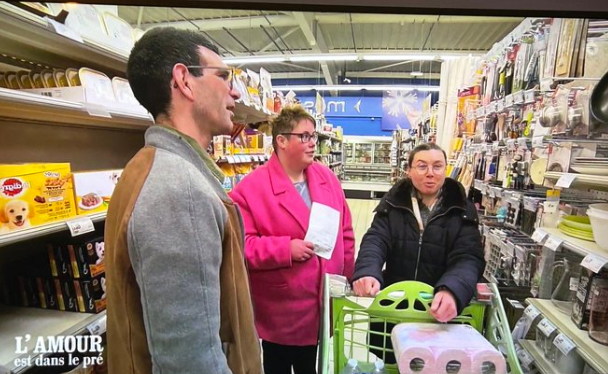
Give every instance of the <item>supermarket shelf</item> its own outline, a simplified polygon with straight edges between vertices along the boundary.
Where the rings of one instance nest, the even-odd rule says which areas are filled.
[[[0,88],[0,118],[22,121],[26,120],[46,123],[66,125],[67,124],[83,126],[121,128],[144,129],[154,124],[152,117],[149,113],[137,112],[128,112],[121,108],[113,108],[68,101],[22,91]]]
[[[384,192],[388,192],[391,187],[391,183],[366,182],[362,182],[344,181],[341,183],[343,190],[354,190],[371,191]]]
[[[570,316],[560,311],[550,300],[546,300],[529,298],[525,301],[534,306],[564,334],[577,346],[577,351],[583,359],[597,371],[601,373],[608,373],[608,347],[595,342],[588,337],[588,332],[577,328],[571,320]],[[552,371],[554,373],[560,371]]]
[[[593,175],[585,174],[579,174],[569,173],[577,176],[572,183],[573,185],[603,187],[608,188],[608,176]],[[558,179],[567,173],[552,172],[548,172],[544,174],[546,179],[555,180],[560,180]]]
[[[268,160],[268,156],[261,154],[249,154],[247,155],[241,155],[223,156],[216,161],[218,163],[229,163],[233,164],[244,163],[257,162],[264,161]]]
[[[100,324],[99,334],[105,332],[106,311],[96,314],[68,312],[33,308],[13,307],[0,306],[0,373],[6,373],[17,374],[25,372],[28,368],[15,368],[14,363],[16,358],[31,356],[33,362],[38,355],[32,352],[36,341],[39,337],[56,336],[60,335],[69,336],[88,334],[87,327],[93,324]],[[29,352],[24,354],[16,354],[16,346],[15,337],[24,335],[29,333],[32,337],[28,344]]]
[[[233,122],[238,123],[250,124],[268,121],[272,119],[276,114],[272,112],[265,108],[258,107],[246,105],[242,101],[238,101],[235,105],[234,115]]]
[[[328,166],[330,167],[334,167],[337,166],[342,165],[342,161],[338,161],[336,162],[332,163]]]
[[[532,357],[534,360],[534,365],[540,370],[542,374],[554,374],[560,372],[554,363],[550,362],[544,355],[544,354],[536,344],[535,341],[527,340],[520,340],[519,343]]]
[[[0,247],[35,238],[66,230],[68,230],[67,221],[71,221],[80,218],[84,216],[76,216],[66,221],[60,221],[34,227],[14,232],[3,234],[0,235]],[[101,212],[88,215],[83,217],[88,217],[94,222],[99,222],[105,220],[107,212]]]
[[[550,236],[558,238],[564,241],[561,245],[565,247],[569,250],[574,252],[580,255],[585,256],[591,253],[602,257],[608,259],[608,251],[601,248],[594,242],[575,238],[567,235],[563,233],[558,229],[554,228],[545,228],[543,227],[539,229],[550,235]]]
[[[331,154],[341,154],[343,153],[342,150],[333,150],[332,149]]]
[[[319,133],[318,134],[319,138],[331,139],[332,141],[341,142],[343,141],[332,134],[334,133],[317,132]]]
[[[383,175],[387,174],[391,174],[392,170],[376,170],[368,169],[350,168],[347,164],[346,166],[346,170],[344,170],[348,173],[355,174],[363,174],[361,173],[370,174],[383,174]]]
[[[0,8],[0,52],[29,61],[44,63],[56,68],[66,68],[70,67],[79,68],[84,66],[100,70],[113,75],[125,76],[128,54],[108,47],[102,46],[86,40],[82,43],[63,36],[49,29],[46,20],[33,14],[2,1]]]

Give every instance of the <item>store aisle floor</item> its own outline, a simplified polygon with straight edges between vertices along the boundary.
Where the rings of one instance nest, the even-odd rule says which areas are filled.
[[[346,199],[352,215],[352,222],[355,235],[355,258],[356,258],[362,238],[371,224],[374,214],[373,212],[377,205],[379,204],[380,200],[370,200],[350,199]]]

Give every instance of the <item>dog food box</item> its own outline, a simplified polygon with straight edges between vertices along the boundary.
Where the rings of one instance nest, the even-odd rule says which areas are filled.
[[[80,312],[91,313],[97,313],[105,310],[107,305],[106,298],[106,284],[105,273],[90,280],[82,281],[84,280],[74,280],[73,283],[76,294],[78,305],[78,309]]]
[[[62,279],[72,279],[72,266],[69,255],[68,251],[65,245],[53,244],[47,244],[48,257],[51,271],[51,275],[54,277],[58,277]]]
[[[84,279],[88,280],[105,273],[104,255],[105,251],[103,237],[83,243],[73,244],[67,244],[68,255],[72,269],[72,274],[74,279]]]
[[[77,212],[79,214],[85,214],[106,211],[115,187],[122,173],[122,170],[108,170],[106,171],[96,171],[77,173],[73,173],[74,189]]]
[[[0,234],[6,233],[52,222],[69,219],[76,214],[70,164],[66,163],[57,163],[55,164],[0,164]]]

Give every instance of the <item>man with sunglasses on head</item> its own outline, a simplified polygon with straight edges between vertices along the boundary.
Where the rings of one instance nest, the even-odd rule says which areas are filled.
[[[485,264],[476,210],[472,202],[468,201],[463,187],[459,182],[446,177],[446,153],[434,143],[418,145],[410,152],[408,162],[409,166],[408,177],[396,183],[377,206],[372,224],[363,238],[357,258],[353,280],[353,289],[356,295],[373,297],[380,290],[394,283],[407,280],[424,282],[434,287],[434,295],[429,312],[440,322],[448,322],[460,314],[474,296],[476,285],[482,274]],[[384,346],[382,335],[370,334],[370,345]],[[390,332],[393,326],[372,323],[369,329]],[[394,355],[385,356],[387,362],[394,363]],[[371,349],[372,352],[382,357],[382,352]],[[387,349],[391,347],[388,339]]]
[[[108,212],[105,228],[107,288],[107,314],[108,362],[110,374],[148,373],[169,373],[262,374],[259,341],[255,330],[251,299],[243,253],[243,236],[240,213],[222,188],[223,174],[206,152],[213,136],[231,133],[235,104],[240,95],[232,86],[232,71],[219,57],[217,48],[198,33],[170,28],[155,28],[147,32],[134,46],[127,65],[128,78],[136,98],[154,117],[156,124],[145,132],[145,145],[127,165],[115,190]]]
[[[354,265],[354,239],[350,212],[340,182],[330,169],[314,160],[317,137],[314,118],[300,106],[285,107],[272,123],[273,144],[275,152],[267,164],[258,168],[243,179],[230,195],[243,212],[245,230],[245,254],[248,264],[252,293],[256,308],[256,327],[262,341],[264,370],[266,374],[298,374],[315,374],[316,370],[318,335],[321,317],[323,276],[327,273],[344,275],[350,279]],[[304,240],[308,231],[312,203],[324,205],[337,211],[338,234],[330,260],[315,255],[313,243]]]

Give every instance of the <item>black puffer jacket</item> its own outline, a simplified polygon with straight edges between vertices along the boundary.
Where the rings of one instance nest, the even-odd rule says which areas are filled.
[[[366,276],[372,276],[380,281],[382,288],[399,281],[408,280],[417,280],[434,286],[436,291],[442,287],[449,289],[455,297],[459,314],[468,304],[474,295],[476,285],[483,271],[485,264],[478,223],[478,217],[474,205],[467,200],[462,185],[453,179],[446,178],[443,188],[441,208],[430,217],[421,236],[412,208],[411,195],[413,186],[410,179],[404,179],[391,188],[375,210],[376,214],[370,227],[362,240],[355,267],[353,281]],[[386,262],[386,269],[383,273],[382,268]]]

